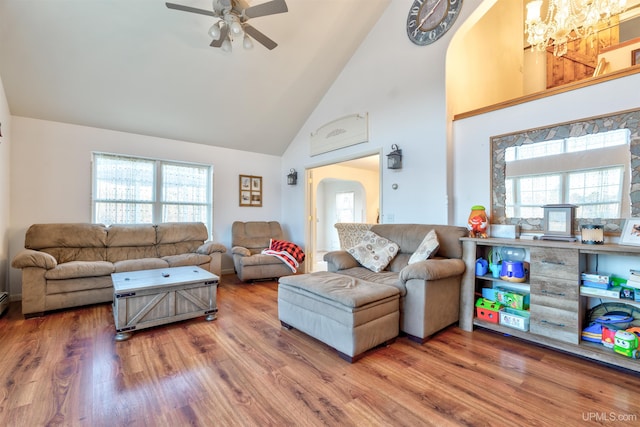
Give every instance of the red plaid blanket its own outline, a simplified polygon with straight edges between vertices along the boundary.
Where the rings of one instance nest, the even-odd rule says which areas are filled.
[[[291,268],[292,272],[296,273],[300,263],[304,261],[305,255],[302,249],[292,242],[271,239],[269,248],[263,250],[261,254],[271,255],[280,259]]]

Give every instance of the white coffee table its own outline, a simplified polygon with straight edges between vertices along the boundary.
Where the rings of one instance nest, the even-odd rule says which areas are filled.
[[[155,326],[206,315],[206,320],[210,321],[216,319],[217,307],[216,295],[219,277],[199,267],[191,266],[169,268],[116,273],[111,274],[114,288],[113,309],[117,341],[122,341],[128,339],[133,331]]]

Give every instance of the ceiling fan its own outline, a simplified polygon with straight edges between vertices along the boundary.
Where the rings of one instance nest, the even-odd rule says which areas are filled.
[[[244,0],[213,0],[213,10],[207,10],[166,2],[167,8],[188,12],[201,14],[217,18],[216,22],[211,26],[208,32],[213,40],[210,44],[211,47],[219,47],[228,52],[232,50],[232,41],[234,36],[243,36],[243,46],[249,50],[253,45],[251,37],[272,51],[278,44],[246,22],[252,18],[288,12],[285,0],[273,0],[250,7]]]

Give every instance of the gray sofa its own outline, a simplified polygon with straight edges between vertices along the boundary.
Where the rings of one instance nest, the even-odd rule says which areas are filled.
[[[193,265],[198,266],[220,276],[222,253],[227,252],[223,245],[206,241],[209,237],[204,223],[176,223],[121,225],[105,226],[101,224],[77,223],[62,224],[35,224],[29,227],[25,236],[25,249],[15,256],[11,265],[22,270],[22,312],[27,317],[42,315],[47,311],[90,304],[112,301],[114,292],[110,273]]]
[[[345,232],[362,234],[364,230],[369,229],[380,236],[386,238],[399,245],[398,253],[384,271],[374,272],[363,266],[346,250],[328,252],[324,257],[330,272],[346,275],[367,281],[398,288],[400,292],[400,330],[413,340],[421,343],[440,330],[458,321],[459,313],[461,280],[465,269],[463,250],[460,238],[468,236],[468,230],[464,227],[441,225],[415,224],[377,224],[373,225],[353,227],[337,226],[341,242],[357,240],[344,235]],[[439,244],[439,250],[429,259],[408,265],[409,259],[430,230],[435,230]]]

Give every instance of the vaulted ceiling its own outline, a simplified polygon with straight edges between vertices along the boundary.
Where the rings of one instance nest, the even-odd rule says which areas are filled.
[[[256,42],[252,50],[243,50],[241,40],[235,42],[232,54],[211,47],[207,32],[215,18],[168,9],[163,0],[0,0],[0,74],[12,115],[101,128],[275,155],[281,155],[345,65],[384,11],[390,0],[287,0],[288,13],[250,19],[252,25],[279,44],[274,50],[268,50]],[[175,3],[211,10],[212,0],[171,0]],[[247,0],[248,5],[262,4],[266,0]]]

